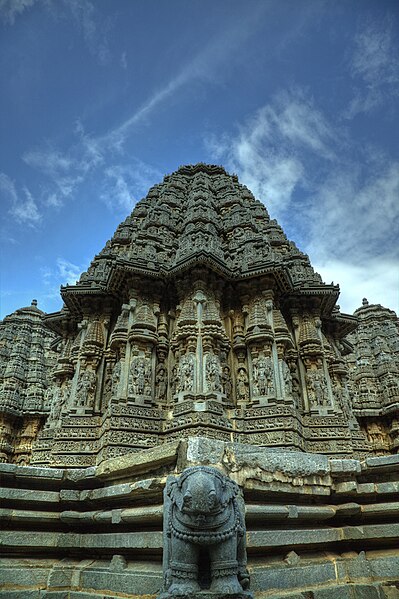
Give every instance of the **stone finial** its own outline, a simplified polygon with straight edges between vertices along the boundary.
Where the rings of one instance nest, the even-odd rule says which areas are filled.
[[[362,303],[363,306],[368,306],[369,304],[368,300],[366,299],[368,298],[363,298]]]
[[[38,303],[36,299],[32,299],[31,306],[37,307]]]

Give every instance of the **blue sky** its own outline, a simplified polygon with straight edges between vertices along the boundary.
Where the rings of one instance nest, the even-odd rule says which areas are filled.
[[[399,131],[399,1],[385,0],[0,0],[0,80],[1,147],[0,151],[1,269],[1,317],[38,298],[40,308],[48,312],[62,308],[58,286],[75,281],[149,187],[183,164],[205,162],[221,164],[247,184],[310,259],[327,284],[333,281],[341,285],[340,309],[352,314],[364,297],[398,311]]]

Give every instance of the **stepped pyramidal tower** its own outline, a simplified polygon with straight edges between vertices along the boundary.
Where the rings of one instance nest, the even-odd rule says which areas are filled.
[[[351,369],[346,358],[353,349],[346,336],[356,331],[357,318],[340,313],[336,303],[339,293],[338,286],[324,284],[303,253],[287,238],[275,220],[271,220],[264,205],[222,167],[202,164],[182,167],[149,190],[75,285],[62,287],[63,309],[42,319],[53,338],[53,348],[58,358],[42,403],[42,413],[48,417],[33,443],[32,465],[76,467],[99,464],[102,460],[158,445],[171,440],[199,436],[266,447],[283,448],[359,458],[373,450],[372,432],[376,419],[360,427],[362,409],[348,377]],[[396,442],[389,435],[390,419],[384,421],[386,451]],[[391,382],[388,404],[397,406],[398,388]],[[385,374],[396,378],[391,366]]]
[[[189,580],[202,592],[183,595],[187,598],[278,599],[366,599],[398,599],[399,387],[399,349],[398,318],[393,311],[365,300],[353,316],[342,314],[337,305],[339,286],[324,284],[305,255],[293,244],[250,191],[220,166],[201,164],[182,167],[149,190],[75,284],[60,288],[64,304],[60,312],[44,314],[35,301],[0,322],[0,464],[1,530],[0,598],[65,597],[100,599],[122,597],[169,598]],[[242,581],[243,594],[224,590],[221,576]],[[197,529],[190,526],[189,512],[195,499],[199,506]],[[217,506],[235,510],[226,518]],[[212,527],[205,508],[207,504],[213,515]],[[206,538],[217,544],[209,550]],[[251,579],[251,592],[244,591]]]

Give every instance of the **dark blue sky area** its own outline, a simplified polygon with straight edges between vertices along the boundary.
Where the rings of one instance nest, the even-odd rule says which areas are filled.
[[[398,310],[398,258],[397,247],[399,202],[398,117],[399,74],[399,4],[395,1],[313,0],[168,0],[0,0],[0,104],[3,142],[0,149],[1,244],[2,249],[1,317],[37,298],[42,309],[49,311],[60,309],[59,285],[74,281],[149,187],[182,164],[200,161],[222,164],[247,184],[312,261],[327,282],[341,283],[341,309],[351,312],[361,304],[362,297]]]

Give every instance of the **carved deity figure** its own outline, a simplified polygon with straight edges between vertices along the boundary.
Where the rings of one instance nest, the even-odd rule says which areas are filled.
[[[163,363],[159,363],[156,370],[155,383],[155,392],[156,400],[160,401],[165,399],[167,390],[167,373],[165,365]]]
[[[129,386],[129,395],[133,397],[137,397],[151,394],[150,375],[150,369],[147,358],[141,357],[137,357],[132,360],[130,367]]]
[[[79,377],[76,389],[75,405],[79,407],[91,407],[93,403],[96,379],[96,373],[92,370],[85,370]]]
[[[272,395],[274,391],[273,370],[270,357],[261,357],[254,360],[253,363],[253,388],[255,396],[265,396]]]
[[[323,374],[320,370],[309,370],[306,375],[306,380],[308,391],[309,398],[311,407],[323,406],[328,404],[328,399],[327,386]]]
[[[163,562],[164,586],[160,599],[176,595],[187,596],[205,589],[224,597],[236,593],[250,597],[250,593],[245,591],[249,586],[249,575],[246,567],[247,563],[245,540],[245,526],[243,501],[237,484],[214,468],[202,466],[188,468],[178,477],[169,477],[165,488],[164,521],[164,558]],[[205,554],[210,567],[210,581],[207,575],[200,556]]]
[[[288,397],[293,397],[293,384],[291,372],[289,367],[285,361],[283,361],[282,364],[283,382],[284,380],[285,395]]]
[[[206,384],[207,390],[209,391],[222,392],[222,386],[220,368],[220,363],[218,359],[215,355],[210,354],[206,358],[206,366],[205,370]]]
[[[232,394],[232,384],[231,379],[230,368],[226,365],[224,365],[222,371],[222,387],[223,391],[226,396],[227,399],[230,399]]]
[[[65,401],[66,397],[64,397],[61,389],[59,385],[53,388],[49,388],[46,393],[46,399],[51,402],[50,405],[50,410],[48,419],[48,423],[53,423],[53,424],[59,420],[64,401]]]
[[[367,435],[369,440],[373,447],[374,451],[379,452],[384,452],[388,449],[387,440],[384,430],[381,424],[377,422],[371,422],[367,424]]]
[[[248,377],[245,367],[239,367],[238,369],[236,386],[237,398],[238,401],[248,401],[249,397],[248,384],[249,384]]]
[[[111,382],[111,392],[113,396],[117,395],[117,391],[119,383],[121,372],[121,361],[119,360],[114,366],[112,373]]]
[[[193,356],[187,354],[182,357],[176,369],[175,377],[175,386],[176,392],[192,392],[194,387],[194,369]]]

